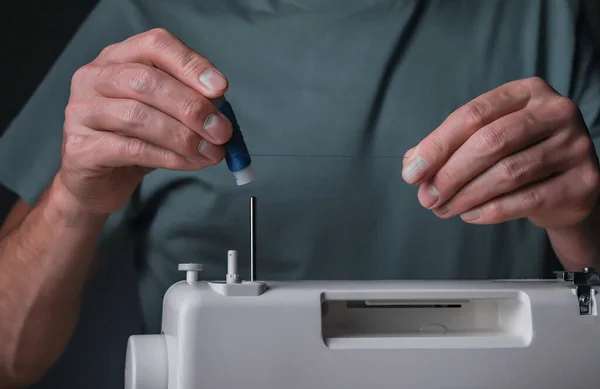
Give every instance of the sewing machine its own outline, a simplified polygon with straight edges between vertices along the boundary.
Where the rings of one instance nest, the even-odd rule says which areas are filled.
[[[126,389],[415,389],[451,388],[462,389],[505,389],[509,388],[572,389],[596,387],[600,364],[596,355],[600,347],[600,321],[596,294],[600,288],[600,278],[591,268],[578,272],[558,272],[554,280],[424,281],[265,282],[256,279],[256,244],[252,243],[250,280],[239,280],[237,252],[232,250],[227,255],[228,271],[223,280],[199,281],[198,273],[203,268],[197,264],[183,264],[178,268],[186,273],[186,280],[174,284],[164,296],[162,334],[131,336],[127,346],[125,380]],[[251,222],[251,242],[255,242],[256,222]],[[255,198],[251,203],[251,215],[255,214]]]

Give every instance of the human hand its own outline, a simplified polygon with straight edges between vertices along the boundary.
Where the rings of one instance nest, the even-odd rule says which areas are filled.
[[[124,205],[144,175],[156,168],[185,171],[196,170],[219,163],[225,156],[223,145],[232,135],[232,125],[210,100],[222,97],[227,88],[227,80],[209,61],[193,51],[171,34],[161,29],[156,29],[135,36],[104,49],[94,61],[78,70],[72,79],[70,100],[66,108],[61,166],[57,177],[81,208],[100,214],[110,214]]]
[[[477,98],[452,113],[440,126],[405,155],[403,178],[410,184],[419,185],[418,198],[422,206],[432,210],[438,217],[447,218],[459,215],[464,221],[475,224],[493,224],[520,218],[527,218],[536,225],[545,228],[560,228],[574,225],[586,219],[596,204],[600,193],[600,173],[593,144],[578,107],[570,100],[560,95],[540,78],[531,78],[508,83]]]

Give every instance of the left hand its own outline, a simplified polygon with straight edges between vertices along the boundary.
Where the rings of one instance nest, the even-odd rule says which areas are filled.
[[[464,221],[475,224],[493,224],[526,217],[535,225],[545,228],[560,228],[576,225],[587,218],[596,205],[600,192],[600,170],[592,141],[577,105],[559,94],[545,82],[537,77],[507,83],[477,98],[455,111],[435,130],[405,155],[403,177],[408,183],[420,185],[418,196],[420,203],[441,218],[448,218],[459,215]]]

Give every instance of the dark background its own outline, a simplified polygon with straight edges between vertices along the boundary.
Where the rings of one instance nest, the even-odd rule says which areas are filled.
[[[2,95],[0,110],[0,136],[34,91],[81,23],[96,4],[98,0],[65,0],[61,1],[43,0],[17,0],[4,2],[0,7],[0,88]],[[0,185],[0,226],[15,199],[15,195]]]
[[[0,4],[0,90],[3,96],[0,111],[0,136],[36,88],[84,19],[99,0],[64,0],[60,1],[42,0],[17,0]],[[600,47],[600,0],[590,0],[586,2],[587,14],[591,21]],[[15,199],[15,195],[0,185],[0,226]]]

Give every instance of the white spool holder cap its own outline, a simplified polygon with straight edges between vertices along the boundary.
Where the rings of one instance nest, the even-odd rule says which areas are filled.
[[[239,283],[238,264],[238,254],[236,250],[229,250],[228,255],[227,270],[226,281],[228,284]]]
[[[203,271],[203,265],[195,263],[183,263],[178,265],[178,271],[186,271],[186,282],[191,285],[192,285],[198,282],[198,273]]]
[[[255,180],[255,174],[253,170],[251,165],[250,165],[245,168],[238,171],[232,173],[235,179],[238,186],[241,186],[249,183]]]

